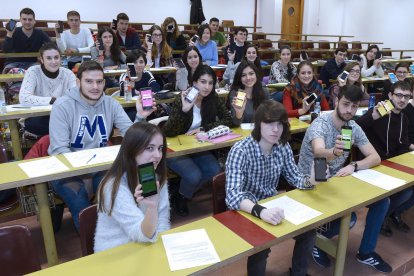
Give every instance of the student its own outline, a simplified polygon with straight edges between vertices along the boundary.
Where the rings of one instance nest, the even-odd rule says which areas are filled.
[[[71,88],[65,96],[59,98],[54,104],[50,117],[50,144],[48,150],[49,155],[54,155],[107,146],[113,127],[116,127],[123,136],[132,123],[121,106],[116,100],[109,96],[104,95],[104,90],[105,83],[102,65],[94,61],[86,61],[81,64],[77,73],[77,87]],[[77,229],[79,229],[78,213],[89,205],[89,201],[103,176],[102,172],[86,175],[78,176],[52,181],[52,186],[55,191],[65,202],[68,206]],[[155,100],[153,110],[143,110],[140,98],[136,103],[137,113],[136,122],[142,121],[155,110]]]
[[[98,38],[102,39],[104,50],[99,50],[100,45],[98,40],[95,41],[95,46],[91,47],[91,52],[92,60],[96,61],[102,66],[104,70],[116,70],[121,68],[121,65],[124,65],[126,59],[125,55],[121,50],[119,46],[118,41],[115,37],[115,32],[110,28],[105,26],[100,28],[98,34]],[[106,88],[111,87],[115,87],[119,85],[119,83],[115,77],[106,77]]]
[[[360,56],[362,60],[362,68],[361,73],[362,77],[369,77],[374,75],[374,74],[379,77],[383,77],[384,76],[384,72],[381,65],[382,62],[381,59],[376,59],[376,55],[379,50],[378,46],[376,45],[370,45],[366,51],[365,54],[361,54]]]
[[[396,78],[400,81],[405,81],[408,83],[410,83],[411,78],[407,78],[408,74],[410,71],[410,63],[406,62],[402,62],[397,64],[394,70]],[[389,99],[388,96],[392,85],[391,81],[388,79],[384,81],[384,86],[380,101],[384,101],[388,99]]]
[[[220,125],[225,125],[231,127],[231,118],[223,100],[215,93],[216,76],[212,68],[206,65],[200,65],[193,74],[192,84],[199,89],[199,93],[194,101],[190,103],[185,99],[189,90],[183,92],[179,95],[177,95],[172,105],[171,113],[167,122],[163,127],[163,131],[167,137],[173,137],[181,134],[194,135],[202,131],[207,131]],[[175,202],[174,207],[177,214],[181,216],[188,216],[187,200],[192,198],[194,193],[200,188],[202,184],[208,181],[220,171],[220,167],[217,160],[212,153],[208,151],[174,158],[169,158],[167,161],[168,167],[181,177],[179,191],[175,196]]]
[[[200,53],[196,46],[188,46],[185,50],[183,54],[182,60],[186,68],[178,68],[176,72],[176,89],[182,91],[186,90],[192,82],[192,77],[195,71],[202,63],[202,58]]]
[[[346,65],[345,60],[347,56],[347,49],[343,48],[337,48],[334,54],[334,58],[329,59],[323,66],[320,71],[319,80],[321,80],[324,85],[325,83],[325,89],[327,90],[329,89],[331,85],[330,80],[334,80],[335,79],[343,72]]]
[[[209,20],[209,25],[211,32],[211,40],[215,42],[216,42],[217,47],[223,47],[227,46],[227,41],[223,33],[221,32],[219,32],[219,19],[215,17],[214,17]]]
[[[94,43],[90,30],[86,28],[80,28],[80,14],[76,11],[72,10],[67,13],[67,22],[70,28],[69,30],[66,30],[61,33],[57,32],[60,27],[58,23],[55,26],[56,42],[61,52],[68,55],[68,68],[71,69],[75,66],[76,63],[80,63],[83,57],[79,56],[73,56],[70,54],[79,53],[90,53],[91,49]]]
[[[255,126],[251,136],[236,143],[230,150],[226,163],[226,203],[229,209],[242,211],[253,215],[272,225],[277,225],[281,223],[284,217],[284,209],[276,208],[267,209],[257,203],[259,201],[277,195],[277,187],[281,174],[294,186],[300,189],[312,189],[315,183],[313,170],[310,176],[299,171],[295,163],[291,148],[288,142],[290,135],[288,118],[286,110],[281,103],[270,100],[266,100],[260,104],[256,111],[254,122]],[[307,260],[315,240],[315,231],[311,230],[296,237],[296,243],[293,251],[291,275],[306,275],[308,264]],[[271,249],[266,249],[248,257],[247,265],[247,275],[265,275],[266,269],[266,261]]]
[[[119,13],[117,16],[117,21],[116,30],[115,32],[118,39],[119,46],[123,49],[128,50],[140,50],[141,48],[141,43],[138,34],[134,28],[129,27],[129,17],[124,13]]]
[[[186,40],[179,30],[176,20],[172,17],[167,17],[161,26],[162,30],[166,35],[166,41],[170,47],[174,50],[184,50],[187,46]]]
[[[409,151],[410,143],[408,135],[408,128],[409,122],[407,116],[402,112],[407,106],[412,95],[410,84],[404,81],[397,81],[391,88],[388,96],[394,106],[393,110],[386,115],[381,116],[378,110],[381,103],[377,104],[374,108],[369,110],[363,115],[357,121],[380,156],[382,160],[394,157]],[[388,221],[397,216],[393,212],[406,202],[413,195],[413,188],[411,187],[390,196],[390,205],[388,210],[387,217],[384,221],[381,231],[382,234],[389,237],[393,234]],[[407,224],[406,229],[410,230]]]
[[[254,114],[259,105],[265,100],[269,99],[269,94],[267,89],[263,88],[259,78],[260,74],[258,69],[255,64],[247,60],[243,60],[237,68],[234,80],[229,96],[228,102],[231,103],[231,113],[233,124],[238,127],[242,123],[253,123]],[[241,90],[246,93],[246,97],[242,106],[237,105],[237,93]]]
[[[247,60],[255,64],[255,65],[259,72],[257,76],[258,79],[261,83],[263,76],[263,74],[260,62],[260,58],[258,55],[258,50],[257,46],[250,44],[245,47],[244,52],[245,50],[242,60]],[[229,60],[225,71],[223,75],[223,80],[228,84],[232,84],[233,82],[234,76],[238,66],[239,66],[240,62],[234,63],[235,53],[228,53]]]
[[[297,70],[295,66],[291,61],[291,50],[289,46],[285,45],[283,45],[280,49],[280,60],[276,61],[272,64],[270,73],[269,78],[269,84],[278,83],[289,83],[296,74]]]
[[[346,80],[344,81],[338,77],[337,79],[337,83],[334,83],[330,88],[329,105],[331,109],[335,109],[335,103],[341,87],[347,84],[352,85],[356,85],[360,87],[363,93],[363,97],[360,102],[359,106],[368,106],[370,96],[365,90],[365,88],[362,83],[361,76],[361,65],[357,62],[350,62],[345,66],[344,71],[347,71],[349,74]]]
[[[335,110],[330,113],[322,115],[315,119],[307,130],[300,150],[299,163],[298,165],[301,172],[306,173],[311,173],[311,165],[314,157],[326,158],[329,171],[331,176],[341,177],[349,175],[356,171],[370,168],[380,164],[381,159],[361,128],[356,122],[352,120],[359,106],[359,103],[362,98],[362,93],[361,88],[355,85],[344,85],[340,90],[335,106]],[[364,231],[359,249],[356,256],[358,261],[384,273],[390,273],[392,269],[375,251],[375,249],[381,226],[389,206],[389,202],[388,198],[384,198],[367,206],[369,208],[366,219]],[[350,151],[344,151],[341,139],[341,128],[346,125],[352,127],[352,145],[357,147],[364,154],[365,158],[359,161],[344,165],[349,156]],[[330,261],[325,252],[315,246],[312,255],[316,263],[322,266],[326,267],[330,266]],[[330,222],[330,229],[321,233],[328,238],[331,238],[339,233],[339,219],[334,221]],[[356,218],[354,217],[351,222],[355,223]]]
[[[59,50],[55,43],[50,42],[43,45],[39,51],[40,61],[41,65],[36,65],[29,68],[25,74],[19,94],[19,102],[26,106],[48,105],[52,105],[56,99],[64,95],[67,91],[69,89],[76,86],[76,78],[71,70],[61,67],[61,59]],[[40,117],[34,117],[25,119],[25,129],[31,133],[40,136],[45,135],[49,133],[49,116],[42,116]]]
[[[3,44],[3,52],[8,53],[17,53],[38,52],[42,45],[46,42],[50,42],[50,39],[46,33],[39,29],[35,28],[35,14],[33,10],[29,8],[25,8],[20,11],[20,19],[21,27],[17,27],[12,31],[6,30],[6,35]],[[8,72],[12,68],[21,68],[26,69],[37,63],[37,58],[33,57],[24,57],[22,58],[7,58],[5,62],[5,66],[2,73]]]
[[[157,126],[147,123],[135,123],[129,128],[124,137],[117,157],[103,179],[98,189],[98,217],[95,234],[94,252],[98,252],[132,242],[156,242],[158,234],[170,228],[170,211],[167,178],[166,155],[167,144],[164,136]],[[142,196],[143,189],[137,176],[138,166],[149,162],[153,163],[157,178],[158,194],[147,197]]]
[[[202,57],[202,63],[210,66],[214,66],[218,64],[218,56],[217,47],[216,43],[211,40],[211,32],[210,28],[208,24],[204,24],[199,27],[198,32],[199,40],[194,44],[198,49]],[[192,40],[189,45],[193,44]]]
[[[329,110],[329,105],[325,97],[322,92],[322,87],[314,76],[313,71],[312,63],[309,61],[302,61],[298,66],[298,72],[297,76],[293,77],[290,84],[284,88],[283,97],[283,105],[286,107],[289,117],[298,117],[307,113],[313,110],[315,102],[320,102],[321,110]],[[317,94],[317,99],[311,102],[312,103],[307,103],[306,99],[313,93]]]
[[[247,41],[248,32],[246,28],[242,27],[236,27],[234,31],[234,41],[236,45],[235,48],[235,52],[234,63],[241,61],[244,52],[244,48],[247,44],[246,39]],[[229,45],[224,49],[224,53],[229,53],[230,51],[230,45]],[[226,63],[228,63],[228,57],[229,56],[225,55]]]

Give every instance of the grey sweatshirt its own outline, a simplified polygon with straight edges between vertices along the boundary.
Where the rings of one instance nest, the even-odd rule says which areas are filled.
[[[50,144],[48,150],[49,155],[55,155],[63,153],[106,146],[110,135],[114,126],[119,129],[122,136],[123,136],[132,123],[120,104],[114,99],[109,96],[104,95],[97,101],[95,105],[89,105],[85,100],[80,97],[80,92],[78,87],[73,87],[64,96],[57,99],[53,106],[50,117],[49,129],[50,137]]]

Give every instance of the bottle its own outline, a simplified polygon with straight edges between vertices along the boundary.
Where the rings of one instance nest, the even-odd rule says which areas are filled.
[[[368,107],[368,109],[370,109],[374,108],[376,102],[375,95],[370,95]]]
[[[124,89],[124,100],[127,101],[131,101],[132,99],[132,87],[131,82],[126,82],[126,89]]]
[[[5,93],[3,89],[1,87],[0,90],[0,114],[6,114],[7,112],[6,101],[5,97]]]

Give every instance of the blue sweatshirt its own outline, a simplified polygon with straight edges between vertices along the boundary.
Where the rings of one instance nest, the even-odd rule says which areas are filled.
[[[195,46],[197,47],[202,57],[202,62],[210,66],[214,66],[218,64],[218,56],[217,47],[215,42],[211,40],[209,40],[206,45],[203,45],[198,42],[196,42]]]

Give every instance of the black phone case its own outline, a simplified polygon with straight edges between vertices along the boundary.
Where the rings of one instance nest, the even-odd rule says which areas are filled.
[[[314,167],[315,177],[315,181],[320,182],[325,182],[327,181],[326,172],[327,166],[326,159],[324,158],[314,158]]]
[[[99,46],[99,50],[104,51],[105,48],[104,47],[103,42],[101,38],[98,38],[98,41],[100,45]]]

